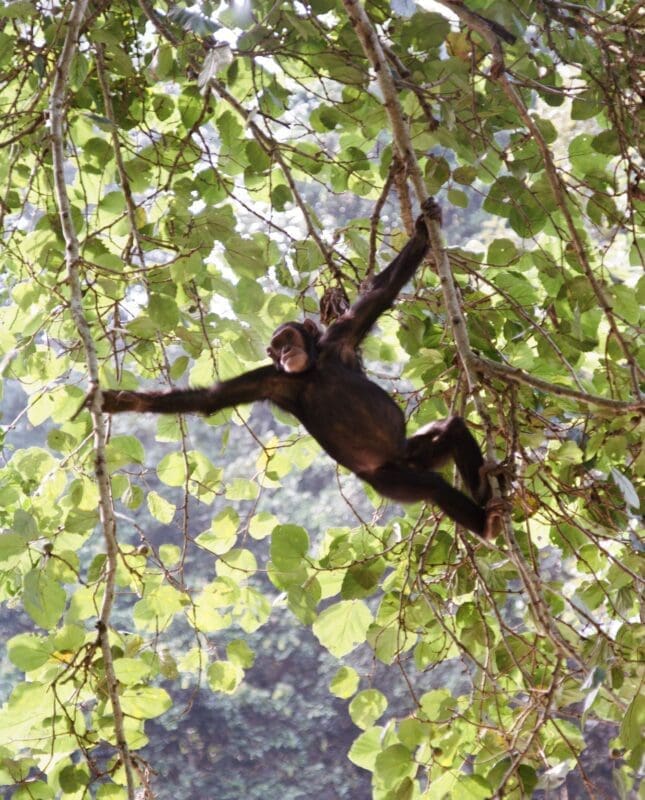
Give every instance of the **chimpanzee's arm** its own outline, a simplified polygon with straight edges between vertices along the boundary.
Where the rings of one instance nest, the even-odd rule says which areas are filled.
[[[381,314],[392,306],[403,286],[411,279],[429,249],[428,233],[424,215],[416,220],[415,232],[413,236],[387,268],[376,276],[370,288],[365,291],[345,314],[330,327],[323,337],[323,344],[332,344],[342,341],[353,346],[357,347]],[[439,206],[430,198],[423,203],[424,214],[440,221],[441,213]]]
[[[175,389],[163,392],[159,391],[141,392],[113,390],[104,390],[102,410],[107,413],[134,412],[175,413],[194,413],[213,414],[221,409],[264,399],[274,399],[280,379],[279,373],[272,364],[251,371],[234,378],[203,389]]]

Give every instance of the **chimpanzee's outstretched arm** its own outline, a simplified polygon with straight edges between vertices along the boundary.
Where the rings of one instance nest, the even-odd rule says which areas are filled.
[[[277,399],[280,375],[272,364],[251,371],[234,378],[203,389],[175,389],[168,391],[137,392],[124,390],[104,390],[102,410],[107,413],[136,412],[171,413],[195,413],[212,414],[221,409],[264,399]]]
[[[427,228],[424,215],[440,221],[441,217],[441,209],[432,198],[428,198],[421,207],[425,213],[416,220],[415,233],[388,267],[376,276],[370,288],[363,293],[346,313],[335,322],[323,336],[323,344],[333,344],[341,341],[352,346],[357,347],[381,314],[391,307],[402,288],[412,277],[428,251],[429,245]]]

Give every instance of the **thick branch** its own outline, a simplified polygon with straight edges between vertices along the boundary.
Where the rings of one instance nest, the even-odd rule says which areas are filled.
[[[399,101],[395,84],[379,39],[366,12],[357,0],[343,0],[345,8],[366,55],[377,77],[390,123],[395,146],[406,167],[414,185],[417,197],[421,203],[427,194],[422,174],[413,148],[403,110]],[[479,414],[483,420],[487,421],[487,413],[477,393],[477,376],[475,368],[475,357],[471,348],[464,317],[447,256],[444,248],[440,227],[437,221],[426,220],[433,254],[440,280],[444,302],[452,330],[454,342],[467,378],[468,385]],[[487,457],[494,461],[494,449],[492,436],[487,436]],[[487,431],[492,428],[487,424]]]
[[[588,406],[596,406],[622,412],[645,412],[645,401],[622,401],[591,394],[549,382],[531,375],[520,368],[494,361],[484,357],[476,356],[475,361],[475,367],[484,373],[501,379],[508,382],[531,386],[547,394],[570,398]]]
[[[76,48],[87,5],[87,0],[78,0],[72,7],[63,48],[56,67],[49,107],[55,195],[65,246],[65,257],[70,295],[70,310],[84,346],[92,399],[91,408],[94,436],[95,473],[99,494],[99,510],[106,546],[105,586],[102,606],[98,623],[98,640],[103,658],[107,687],[113,712],[116,744],[126,775],[129,800],[134,800],[135,791],[132,762],[125,734],[124,719],[109,639],[109,621],[114,598],[118,548],[110,482],[106,462],[106,435],[104,419],[101,409],[101,394],[98,388],[99,374],[97,354],[83,306],[80,276],[80,259],[79,244],[72,217],[72,210],[65,180],[64,129],[66,118],[65,100],[70,67]]]
[[[393,80],[376,33],[366,13],[356,0],[342,0],[363,48],[377,75],[397,147],[405,159],[419,199],[424,199],[425,189]],[[452,329],[454,339],[477,411],[485,424],[487,433],[487,456],[494,461],[494,448],[491,420],[477,390],[477,373],[478,361],[471,348],[464,318],[438,224],[428,220],[429,235],[441,283],[445,305]],[[510,519],[506,519],[503,528],[507,551],[522,580],[533,617],[538,626],[550,639],[559,652],[568,657],[576,658],[575,653],[551,622],[548,609],[542,598],[538,578],[532,574],[526,565],[514,536]],[[497,38],[491,32],[491,46],[497,63],[502,59],[501,47]],[[493,476],[492,481],[494,493],[499,495],[499,487]],[[485,19],[477,17],[479,25],[488,25]],[[455,3],[444,3],[454,9]]]

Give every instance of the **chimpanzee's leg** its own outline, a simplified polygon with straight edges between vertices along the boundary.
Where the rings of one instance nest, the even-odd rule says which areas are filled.
[[[359,476],[371,485],[383,496],[402,502],[430,501],[434,503],[452,519],[480,536],[485,536],[487,529],[487,512],[467,496],[449,484],[438,474],[429,470],[420,471],[406,465],[391,465],[382,467],[368,474],[363,473]]]
[[[476,502],[483,506],[490,498],[490,488],[487,480],[481,469],[485,463],[480,448],[467,426],[463,418],[459,416],[452,416],[442,421],[431,423],[420,430],[406,441],[406,461],[411,467],[426,470],[436,469],[451,459],[455,462],[465,484]]]

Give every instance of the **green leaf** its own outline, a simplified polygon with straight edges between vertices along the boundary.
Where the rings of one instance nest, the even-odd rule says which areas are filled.
[[[511,240],[504,238],[496,239],[490,244],[487,255],[487,259],[488,263],[494,266],[506,266],[516,260],[518,253],[516,246]]]
[[[181,548],[176,545],[170,544],[162,544],[159,548],[159,557],[164,566],[168,568],[176,565],[181,561],[182,553]]]
[[[278,519],[271,513],[264,511],[260,511],[252,517],[249,523],[249,534],[255,539],[260,540],[269,536],[279,523]]]
[[[341,592],[343,599],[351,599],[365,597],[373,593],[377,588],[386,565],[384,560],[379,558],[371,561],[352,565],[347,571],[344,578]]]
[[[121,658],[114,661],[114,668],[116,676],[120,683],[127,685],[133,685],[142,682],[150,673],[150,667],[141,660],[133,658]]]
[[[421,707],[428,720],[432,722],[436,722],[447,721],[451,716],[453,712],[455,702],[450,691],[446,689],[439,689],[425,693],[421,698]]]
[[[82,647],[86,640],[86,632],[84,628],[78,625],[71,624],[67,624],[56,631],[51,641],[52,647],[57,651],[64,651],[70,653],[76,653]]]
[[[366,770],[373,771],[375,767],[377,757],[381,751],[381,738],[383,734],[383,728],[377,726],[366,731],[356,738],[348,754],[349,760],[356,765]]]
[[[417,766],[409,750],[403,744],[395,744],[386,748],[377,755],[375,762],[375,773],[387,786],[395,786],[406,778],[414,778],[417,770]]]
[[[54,627],[60,618],[65,608],[66,602],[66,594],[60,584],[52,579],[43,571],[39,569],[32,569],[25,576],[23,582],[23,603],[25,610],[36,624],[43,628],[48,630]]]
[[[330,689],[331,693],[340,698],[346,699],[352,696],[358,688],[360,680],[357,671],[351,667],[342,666],[335,674],[330,683]]]
[[[604,154],[616,156],[621,154],[621,143],[616,131],[612,129],[608,130],[605,130],[593,137],[591,141],[592,147],[597,151]]]
[[[110,468],[113,469],[132,463],[140,464],[144,463],[145,457],[143,446],[139,440],[133,436],[119,435],[111,438],[107,448],[107,455]]]
[[[125,210],[125,199],[122,191],[112,191],[103,196],[99,205],[102,210],[108,211],[115,215],[121,215]]]
[[[298,568],[307,553],[309,546],[309,538],[306,531],[301,527],[293,525],[279,525],[273,531],[271,540],[270,557],[277,570],[292,571]]]
[[[288,607],[302,623],[310,626],[316,618],[316,610],[321,598],[321,591],[319,581],[308,576],[307,571],[303,565],[301,569],[288,573],[282,572],[278,574],[271,570],[270,578],[277,587],[287,591]]]
[[[279,184],[272,189],[271,194],[271,202],[273,207],[278,211],[284,211],[287,205],[293,202],[293,197],[290,188],[283,184]]]
[[[220,692],[227,694],[233,694],[237,689],[241,683],[244,677],[244,673],[240,665],[229,661],[224,661],[220,660],[215,662],[209,666],[207,673],[208,683],[213,691]]]
[[[639,693],[633,699],[629,705],[621,721],[619,734],[621,742],[628,748],[634,748],[642,743],[643,730],[645,726],[645,697]]]
[[[255,556],[248,550],[239,548],[230,550],[218,560],[216,569],[219,577],[229,577],[237,583],[241,582],[245,580],[257,571],[257,562]]]
[[[312,628],[315,635],[323,646],[338,658],[346,655],[365,641],[367,630],[373,619],[372,615],[367,606],[360,600],[352,600],[338,602],[324,610],[319,616]]]
[[[244,139],[242,127],[234,113],[229,110],[225,110],[217,119],[216,123],[223,144],[230,148],[239,147],[239,143]]]
[[[13,637],[7,641],[7,653],[12,663],[21,670],[25,672],[35,669],[43,665],[48,659],[51,653],[51,648],[47,638],[29,633],[24,633]]]
[[[170,697],[164,689],[157,687],[126,688],[121,695],[121,704],[125,715],[133,717],[136,719],[151,719],[160,716],[172,706],[172,702]]]
[[[229,643],[226,647],[226,651],[229,661],[237,665],[243,669],[249,669],[253,666],[255,659],[255,654],[246,642],[240,638]]]
[[[12,796],[12,800],[52,800],[55,796],[53,789],[44,782],[39,780],[29,781],[27,786],[20,787]]]
[[[248,140],[245,144],[246,153],[249,164],[249,168],[253,170],[253,172],[262,173],[268,170],[271,165],[271,160],[269,156],[260,144],[254,140]]]
[[[38,13],[34,5],[26,0],[17,0],[2,5],[2,17],[11,18],[15,19],[20,18],[27,18]]]
[[[527,279],[522,275],[510,270],[506,270],[495,277],[495,284],[508,293],[513,299],[517,303],[523,306],[529,307],[537,303],[538,298],[533,283]]]
[[[160,480],[167,485],[176,487],[184,485],[186,478],[186,466],[183,456],[179,453],[170,453],[162,458],[157,467],[157,474]]]
[[[226,484],[225,496],[227,500],[239,501],[248,500],[255,500],[259,495],[260,487],[255,481],[242,478],[235,478]]]
[[[160,121],[164,121],[170,117],[174,111],[175,105],[173,98],[166,95],[158,94],[153,97],[152,106],[155,114]]]
[[[380,718],[387,708],[388,703],[386,697],[379,691],[375,689],[367,689],[357,694],[351,702],[349,706],[349,713],[352,720],[356,726],[365,730],[369,728]]]
[[[232,304],[235,312],[240,315],[256,313],[261,309],[265,301],[265,294],[260,285],[255,280],[243,276],[239,281],[236,290],[236,294]],[[247,249],[251,250],[254,249],[254,245],[250,242]]]
[[[152,491],[147,494],[146,500],[148,508],[153,517],[165,524],[170,524],[176,512],[176,506],[154,491]]]
[[[198,545],[216,554],[220,555],[228,552],[235,545],[237,537],[237,532],[239,524],[239,516],[235,510],[231,508],[227,508],[212,519],[210,529],[198,535],[195,540]]]
[[[471,166],[463,166],[453,170],[452,175],[455,181],[464,185],[470,185],[477,179],[477,170]]]
[[[447,196],[451,204],[460,208],[468,208],[468,195],[464,192],[460,190],[452,189],[447,191]]]
[[[154,293],[149,297],[148,306],[148,311],[149,317],[163,331],[173,330],[179,324],[179,312],[175,299],[167,296]]]
[[[491,788],[485,779],[479,775],[460,775],[455,787],[455,794],[465,800],[488,800],[492,795]]]
[[[166,629],[173,620],[175,614],[183,608],[187,601],[184,595],[172,586],[168,585],[162,585],[151,590],[139,601],[133,607],[133,619],[140,629],[153,631]]]
[[[26,551],[28,542],[27,538],[21,534],[13,533],[3,533],[0,533],[0,562],[6,561],[12,557],[20,554]]]

